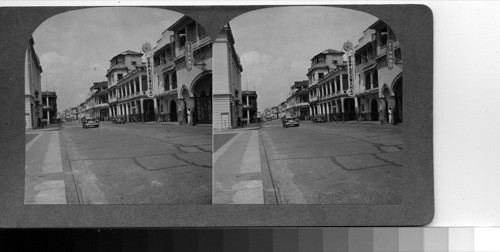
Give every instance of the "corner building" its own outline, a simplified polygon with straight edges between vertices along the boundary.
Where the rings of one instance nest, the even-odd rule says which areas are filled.
[[[190,110],[193,120],[193,124],[212,124],[212,43],[210,38],[202,26],[189,17],[183,16],[163,33],[161,38],[154,49],[155,65],[155,82],[158,88],[155,92],[155,99],[159,100],[160,108],[160,113],[163,120],[177,122],[180,124],[187,124],[188,120],[188,108]],[[167,32],[174,33],[169,37]],[[177,110],[177,115],[173,112]]]
[[[25,129],[29,130],[35,129],[42,126],[38,124],[38,119],[43,117],[42,95],[41,86],[41,78],[42,68],[38,57],[35,51],[34,46],[34,41],[31,36],[25,55],[25,122]]]
[[[402,123],[403,119],[403,99],[402,90],[403,80],[402,75],[403,69],[400,44],[393,32],[383,21],[378,20],[363,32],[363,37],[358,41],[358,45],[354,48],[355,52],[355,83],[358,84],[359,90],[356,95],[360,103],[360,119],[370,121],[378,121],[383,124],[388,122],[388,111],[391,107],[394,123]]]
[[[214,71],[213,82],[214,91],[213,96],[214,105],[213,118],[213,130],[226,130],[237,126],[237,118],[242,115],[242,107],[241,72],[243,71],[240,60],[234,48],[234,38],[228,23],[222,30],[213,45],[213,51],[214,55],[213,60]]]
[[[109,113],[111,117],[119,116],[123,116],[127,122],[140,121],[142,122],[155,120],[154,107],[154,103],[153,99],[147,97],[146,92],[148,89],[146,72],[146,68],[142,62],[142,53],[128,50],[113,57],[110,62],[110,67],[107,72],[108,86]]]

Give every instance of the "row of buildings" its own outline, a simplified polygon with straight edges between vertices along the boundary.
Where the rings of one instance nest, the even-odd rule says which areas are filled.
[[[127,50],[113,57],[110,61],[110,66],[106,74],[107,80],[93,83],[89,91],[88,98],[77,107],[67,111],[70,117],[78,119],[84,116],[97,117],[101,120],[109,120],[116,116],[123,116],[127,122],[162,121],[185,125],[188,121],[188,111],[192,116],[192,124],[212,124],[215,130],[229,129],[236,126],[237,118],[242,116],[244,106],[242,101],[241,80],[242,67],[239,58],[234,49],[234,40],[229,25],[225,26],[215,41],[211,40],[204,28],[191,18],[184,16],[165,30],[153,48],[143,46],[144,53]]]
[[[34,48],[35,42],[31,36],[25,55],[25,98],[25,129],[30,130],[42,127],[42,123],[49,124],[54,124],[58,122],[57,100],[57,96],[56,92],[42,91],[42,87],[41,74],[43,70],[41,66],[39,58]]]
[[[277,117],[285,115],[295,116],[302,120],[307,120],[316,115],[324,115],[327,121],[378,121],[382,123],[389,123],[389,112],[393,117],[393,123],[403,123],[403,82],[402,73],[403,69],[401,53],[399,42],[391,29],[383,21],[378,20],[364,31],[356,46],[351,49],[351,45],[344,45],[344,51],[328,49],[314,56],[311,60],[311,65],[307,72],[308,80],[295,81],[290,90],[289,97],[279,105],[265,110],[266,117]]]

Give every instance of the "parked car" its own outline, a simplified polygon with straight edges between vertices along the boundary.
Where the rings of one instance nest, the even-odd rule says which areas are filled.
[[[286,116],[282,118],[282,123],[283,127],[294,126],[299,127],[299,122],[298,118],[294,117],[294,118],[287,116]]]
[[[82,119],[82,124],[83,128],[94,127],[99,127],[99,120],[96,118],[84,118],[86,119]]]
[[[312,122],[314,123],[318,123],[320,122],[325,123],[326,121],[325,116],[323,115],[316,115],[312,118]]]
[[[119,115],[114,117],[113,116],[112,123],[121,123],[119,124],[125,123],[125,119],[124,116]]]

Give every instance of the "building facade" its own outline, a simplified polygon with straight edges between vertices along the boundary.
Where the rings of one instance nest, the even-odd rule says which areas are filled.
[[[213,107],[212,102],[212,56],[213,52],[211,40],[204,28],[191,18],[184,16],[166,30],[171,32],[170,43],[163,42],[167,37],[162,35],[161,43],[156,46],[158,60],[165,59],[164,63],[157,66],[158,72],[155,73],[157,86],[159,87],[155,97],[160,100],[160,104],[162,104],[164,113],[168,112],[168,118],[174,121],[176,120],[181,124],[186,124],[188,121],[188,111],[190,111],[193,124],[211,124]],[[173,116],[174,110],[177,110],[177,117]]]
[[[292,84],[290,90],[290,94],[286,101],[287,106],[286,110],[286,114],[292,117],[296,117],[300,120],[309,120],[310,114],[309,115],[310,110],[309,101],[309,94],[308,87],[309,83],[308,79],[303,81],[295,81],[293,86]]]
[[[146,95],[148,88],[146,67],[142,61],[142,53],[129,50],[117,55],[110,60],[110,67],[107,72],[108,84],[109,115],[112,117],[119,116],[123,116],[127,122],[139,122],[152,121],[156,120],[154,108],[155,101]]]
[[[56,92],[52,92],[46,91],[47,92],[42,92],[43,115],[43,120],[47,122],[47,124],[56,124],[58,123],[57,110],[57,96]]]
[[[241,95],[242,97],[241,104],[242,102],[242,118],[246,120],[247,122],[252,123],[256,123],[257,121],[258,115],[257,110],[258,112],[257,101],[257,95],[256,91],[242,91]]]
[[[38,57],[35,51],[34,46],[34,41],[31,36],[25,55],[25,130],[31,130],[36,128],[41,127],[38,119],[43,117],[42,93],[41,88],[41,78],[42,68]]]
[[[356,120],[355,99],[347,94],[349,87],[347,70],[347,63],[343,59],[344,52],[330,49],[329,49],[313,57],[311,61],[311,68],[308,69],[309,85],[308,89],[309,93],[310,116],[324,115],[327,121],[339,121]]]
[[[93,118],[97,118],[101,121],[109,121],[110,119],[109,113],[108,94],[107,89],[108,83],[106,80],[101,82],[94,82],[90,89],[89,96],[85,102],[85,108],[84,113],[89,117]]]
[[[214,71],[213,80],[213,101],[214,105],[213,118],[213,130],[226,130],[237,126],[237,118],[242,116],[243,112],[241,82],[241,73],[243,70],[240,60],[234,48],[234,40],[229,23],[222,30],[213,45],[213,67]]]
[[[378,121],[383,124],[388,122],[389,108],[391,111],[394,119],[393,123],[401,123],[403,118],[402,83],[403,85],[402,74],[403,68],[402,64],[401,51],[398,40],[392,30],[383,21],[378,20],[363,32],[363,36],[355,48],[355,83],[358,83],[359,91],[356,96],[359,100],[360,106],[360,120]]]

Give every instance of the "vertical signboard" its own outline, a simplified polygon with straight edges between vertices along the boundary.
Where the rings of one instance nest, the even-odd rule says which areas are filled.
[[[392,69],[394,65],[394,42],[391,40],[389,40],[388,39],[386,48],[387,52],[386,54],[387,58],[387,65],[389,70],[393,70]]]
[[[152,75],[151,56],[151,44],[147,42],[142,46],[142,49],[146,56],[147,77],[148,89],[146,92],[146,94],[149,98],[153,98],[154,97],[152,81]]]
[[[348,70],[347,68],[348,76],[348,81],[349,87],[347,91],[347,94],[352,97],[355,95],[354,92],[353,70],[352,59],[352,42],[348,41],[344,43],[343,48],[346,52],[348,56]]]
[[[193,62],[192,45],[193,44],[189,41],[187,41],[185,45],[185,53],[186,65],[187,71],[191,71],[192,70]]]

